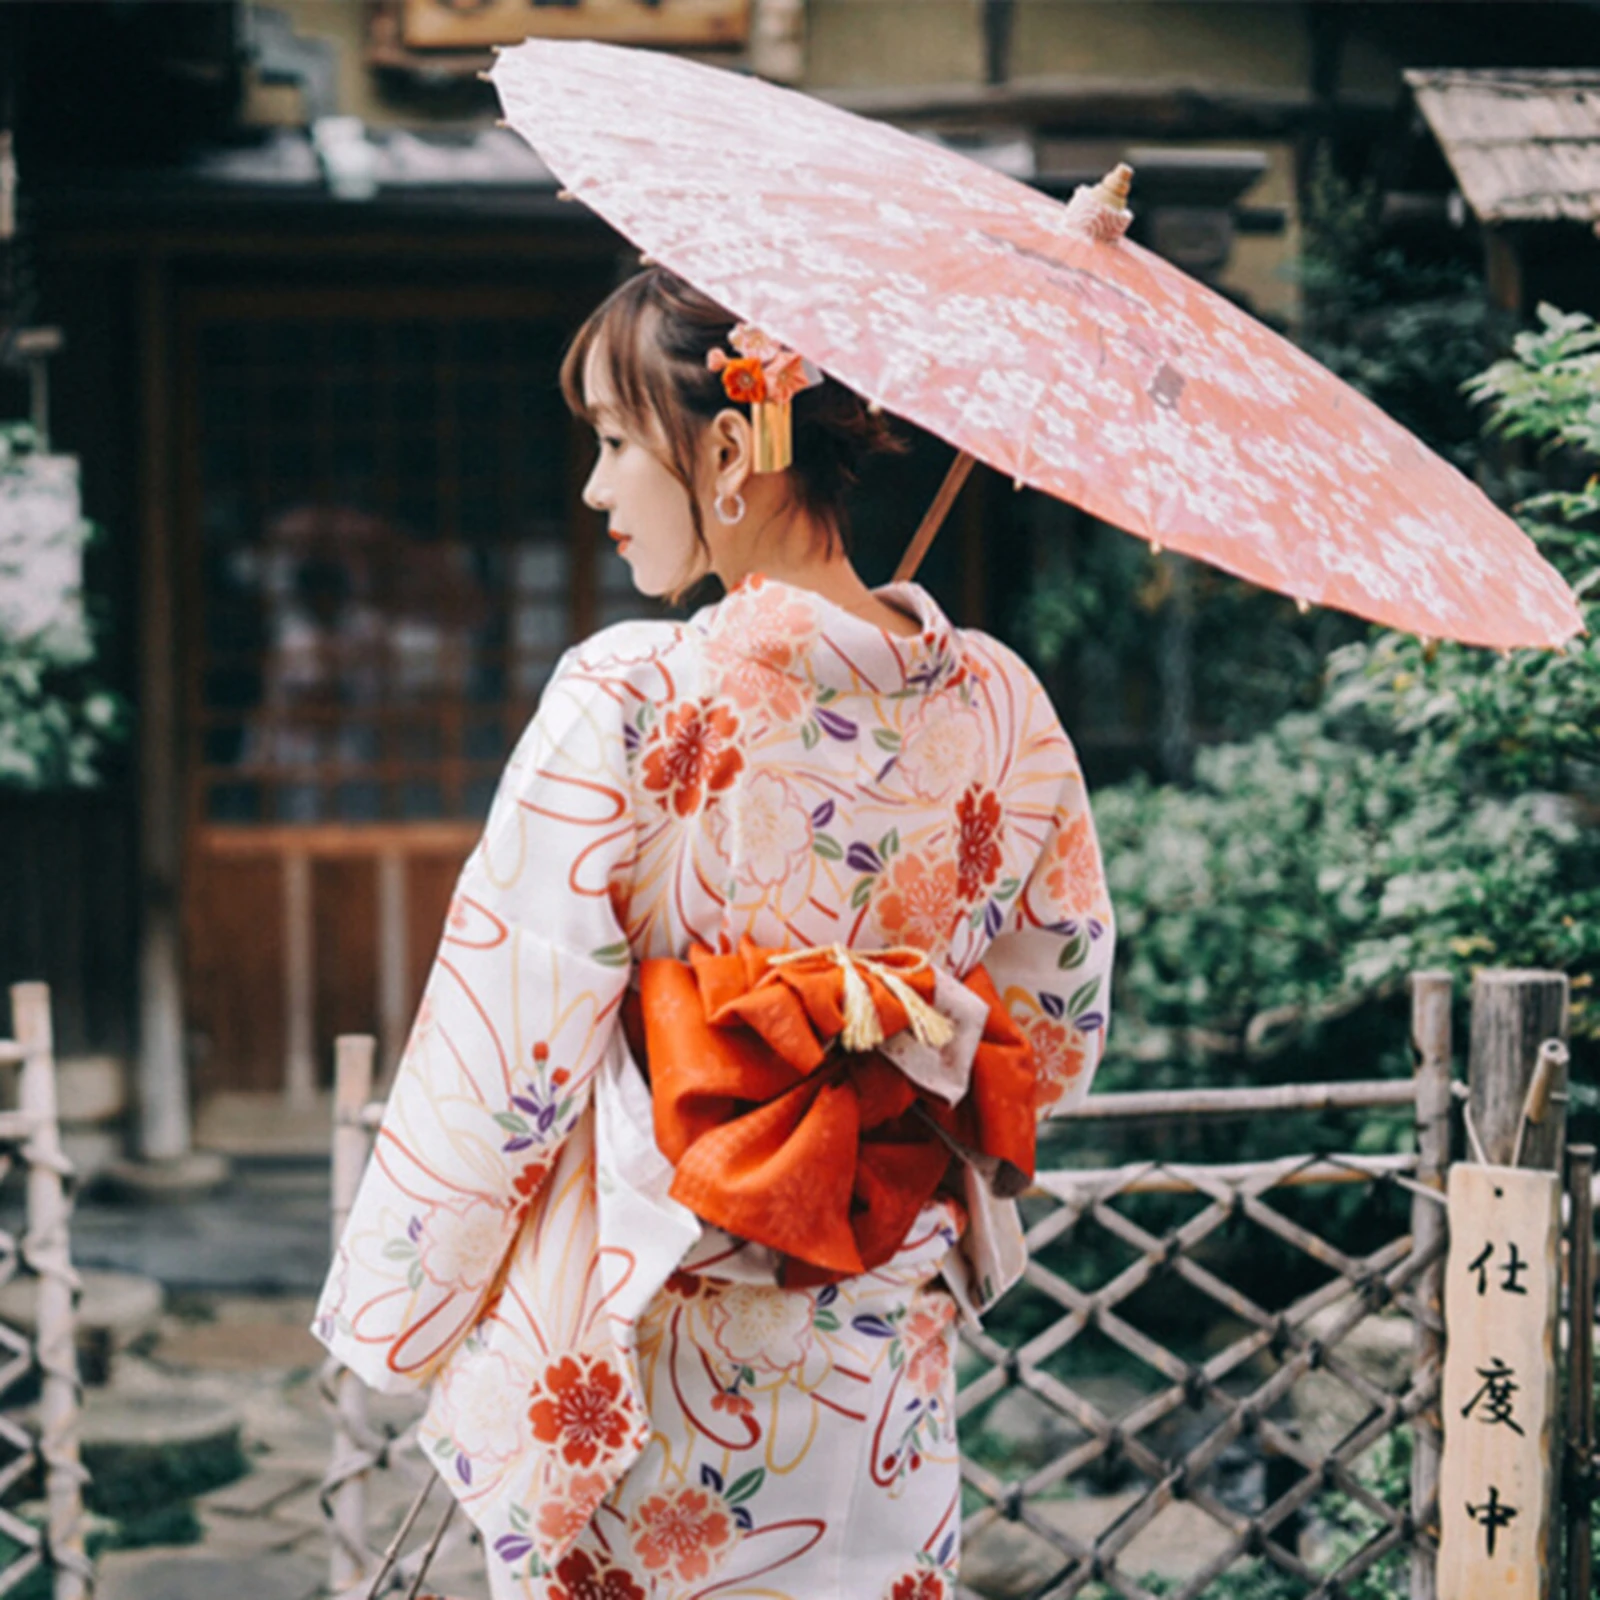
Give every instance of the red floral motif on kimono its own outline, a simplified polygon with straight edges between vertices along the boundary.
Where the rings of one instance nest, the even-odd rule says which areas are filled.
[[[957,805],[958,835],[958,891],[964,901],[976,901],[998,875],[1002,859],[1000,845],[1002,818],[999,797],[992,791],[973,784],[962,796]]]
[[[574,1551],[557,1564],[549,1600],[646,1600],[645,1592],[627,1572],[610,1565],[600,1565],[585,1551]]]
[[[637,1505],[630,1520],[629,1536],[638,1559],[649,1572],[669,1575],[682,1583],[709,1576],[738,1541],[741,1534],[721,1499],[700,1488],[687,1487],[648,1496]]]
[[[873,907],[879,925],[890,943],[903,943],[935,954],[944,951],[958,915],[959,875],[955,861],[935,860],[909,853],[891,862]]]
[[[906,1379],[911,1388],[924,1399],[935,1397],[940,1393],[950,1364],[950,1353],[947,1331],[955,1315],[955,1306],[947,1300],[925,1300],[916,1303],[906,1318],[902,1328],[902,1338],[906,1357],[905,1368]]]
[[[1042,1109],[1055,1103],[1085,1066],[1087,1043],[1084,1034],[1068,1022],[1040,1016],[1024,1024],[1035,1055],[1037,1071],[1036,1105]]]
[[[650,733],[642,758],[641,769],[645,789],[662,794],[679,816],[688,816],[699,808],[705,795],[718,793],[730,787],[744,765],[744,757],[733,743],[738,733],[738,722],[734,716],[705,697],[698,703],[684,703],[671,711]]]
[[[950,1590],[944,1575],[939,1569],[928,1567],[920,1567],[895,1579],[887,1592],[886,1600],[948,1600]]]
[[[539,1532],[552,1547],[558,1548],[572,1542],[588,1523],[608,1487],[607,1477],[600,1473],[582,1473],[572,1476],[569,1496],[546,1499],[541,1503],[538,1516]]]
[[[529,1417],[535,1437],[547,1443],[559,1443],[566,1462],[590,1467],[600,1455],[620,1450],[628,1439],[633,1410],[621,1371],[606,1361],[567,1355],[547,1367],[535,1389]]]
[[[1082,904],[1086,891],[1092,898],[1091,910],[1103,914],[1107,908],[1093,827],[1086,812],[1063,823],[1051,847],[1049,857],[1050,866],[1044,880],[1045,893],[1052,902],[1065,905]]]

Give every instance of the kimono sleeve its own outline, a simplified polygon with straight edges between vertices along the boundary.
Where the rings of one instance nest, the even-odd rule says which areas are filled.
[[[397,1392],[425,1384],[484,1312],[517,1230],[590,1100],[592,1083],[617,1023],[632,958],[612,898],[625,895],[634,840],[620,694],[602,675],[562,663],[503,777],[481,841],[461,872],[437,954],[374,1146],[321,1297],[313,1330],[337,1357],[372,1387]]]
[[[1073,1111],[1086,1098],[1107,1037],[1114,938],[1112,911],[1096,835],[1081,771],[1072,755],[1054,803],[1040,852],[1018,896],[1013,914],[989,947],[983,961],[1010,1014],[1021,1025],[1033,1046],[1038,1074],[1036,1109],[1040,1117]]]

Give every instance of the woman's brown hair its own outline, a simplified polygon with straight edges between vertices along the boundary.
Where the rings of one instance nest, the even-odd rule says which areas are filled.
[[[642,439],[662,438],[665,463],[688,490],[695,536],[703,552],[708,550],[694,475],[701,432],[718,413],[730,406],[719,376],[706,367],[707,355],[715,348],[733,354],[727,340],[738,320],[715,301],[664,268],[653,265],[625,281],[583,322],[563,360],[560,373],[562,394],[573,413],[592,426],[594,417],[583,388],[583,374],[592,352],[601,360],[625,421]],[[827,377],[792,401],[794,460],[786,475],[799,508],[829,529],[830,552],[848,545],[847,499],[867,456],[905,448],[881,415],[871,412],[856,393]]]

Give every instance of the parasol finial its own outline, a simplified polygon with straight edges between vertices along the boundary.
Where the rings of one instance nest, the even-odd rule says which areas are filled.
[[[1095,187],[1095,195],[1113,210],[1127,211],[1134,170],[1127,162],[1121,162],[1105,175]]]

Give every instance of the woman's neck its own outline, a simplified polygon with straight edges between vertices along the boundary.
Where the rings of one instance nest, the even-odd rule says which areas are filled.
[[[753,532],[719,550],[715,570],[724,587],[730,590],[756,572],[770,579],[810,591],[833,604],[893,633],[909,635],[920,631],[918,620],[875,597],[843,550],[838,533],[797,511],[774,514],[762,521],[752,514]]]

